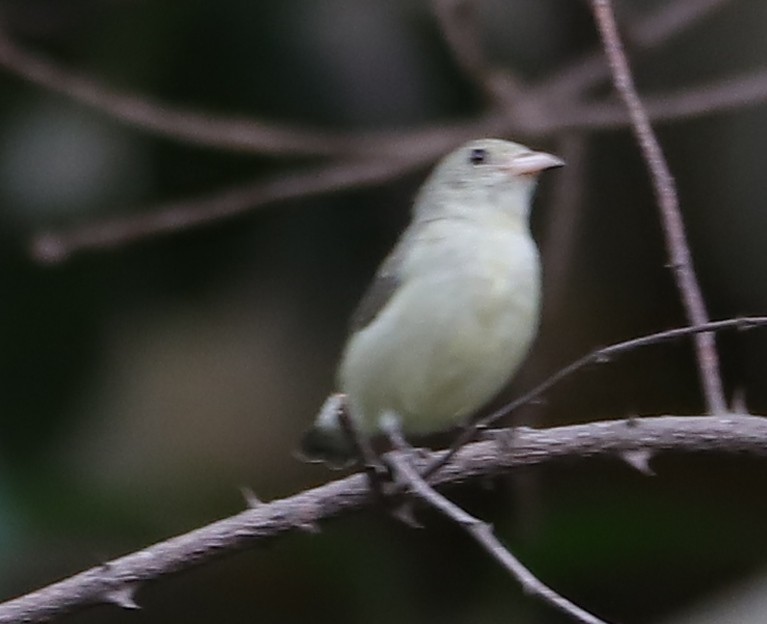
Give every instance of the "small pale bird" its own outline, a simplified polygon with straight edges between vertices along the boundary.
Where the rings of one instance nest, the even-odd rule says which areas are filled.
[[[448,155],[438,164],[417,195],[411,221],[390,255],[386,258],[352,320],[352,328],[339,366],[337,384],[356,432],[369,439],[383,432],[392,422],[407,436],[441,432],[461,424],[498,393],[520,366],[538,329],[540,309],[540,267],[538,250],[529,232],[529,211],[539,172],[565,164],[556,156],[500,139],[473,140]],[[353,444],[339,421],[337,405],[326,405],[302,441],[303,456],[338,464],[352,456]]]

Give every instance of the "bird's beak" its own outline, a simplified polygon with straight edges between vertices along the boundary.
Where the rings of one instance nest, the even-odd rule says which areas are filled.
[[[561,159],[549,153],[531,151],[515,156],[507,165],[506,170],[513,175],[533,175],[547,169],[564,166],[565,162]]]

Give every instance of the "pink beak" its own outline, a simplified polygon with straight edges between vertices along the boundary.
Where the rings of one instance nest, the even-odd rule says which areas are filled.
[[[512,175],[527,175],[536,174],[547,169],[564,166],[565,162],[561,159],[551,154],[543,152],[527,152],[517,156],[512,159],[506,168]]]

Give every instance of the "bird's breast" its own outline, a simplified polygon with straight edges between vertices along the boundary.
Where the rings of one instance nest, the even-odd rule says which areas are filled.
[[[406,431],[425,432],[448,428],[479,408],[497,393],[522,362],[537,329],[539,309],[539,267],[537,249],[526,230],[492,229],[449,223],[423,234],[402,264],[402,280],[396,293],[373,323],[354,337],[348,346],[341,373],[342,386],[353,399],[367,428],[376,428],[376,422],[384,413],[393,412],[400,416]]]

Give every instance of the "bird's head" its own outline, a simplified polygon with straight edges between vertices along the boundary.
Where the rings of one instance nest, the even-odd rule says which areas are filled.
[[[540,173],[545,170],[564,165],[564,161],[553,155],[531,149],[517,143],[496,139],[480,139],[469,142],[447,155],[436,167],[424,185],[416,203],[415,219],[425,219],[447,217],[470,218],[488,213],[501,213],[511,217],[527,220],[531,196]]]

